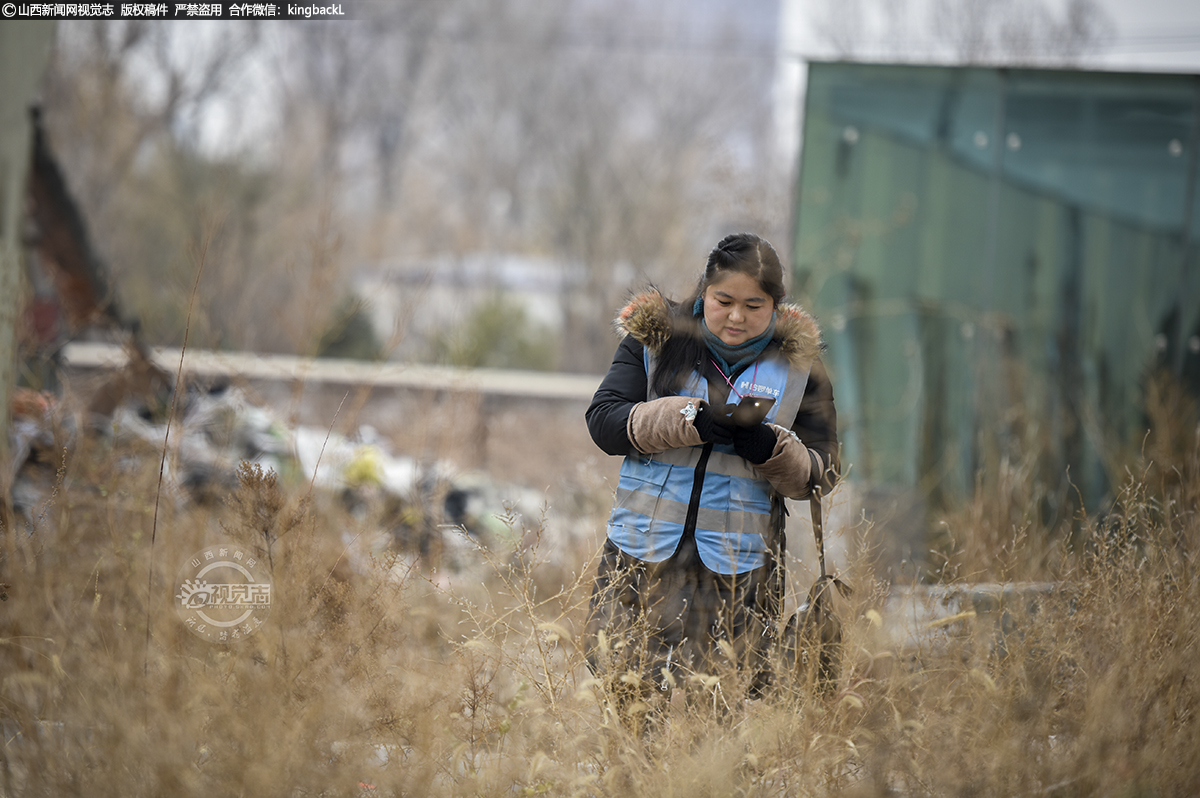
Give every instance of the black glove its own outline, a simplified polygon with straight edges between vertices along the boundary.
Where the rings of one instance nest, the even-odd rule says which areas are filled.
[[[693,421],[693,425],[703,441],[717,444],[728,445],[733,442],[733,432],[732,428],[720,422],[718,417],[707,403],[700,403]]]
[[[755,465],[760,465],[770,458],[777,443],[777,435],[773,428],[765,424],[760,423],[752,426],[735,428],[732,435],[734,449],[738,455]]]

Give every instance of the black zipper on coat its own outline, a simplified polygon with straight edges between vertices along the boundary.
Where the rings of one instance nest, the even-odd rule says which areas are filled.
[[[714,445],[711,441],[704,446],[694,471],[694,479],[682,536],[693,535],[697,524],[700,500],[702,493],[707,464]]]

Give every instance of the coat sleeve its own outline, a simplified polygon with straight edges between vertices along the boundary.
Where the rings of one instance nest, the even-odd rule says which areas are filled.
[[[594,442],[607,454],[622,456],[635,452],[627,432],[629,416],[633,406],[647,399],[647,380],[643,346],[628,335],[618,347],[610,368],[597,390],[585,415],[589,431]]]
[[[814,361],[800,408],[791,429],[804,445],[815,452],[820,457],[823,473],[819,483],[826,494],[836,484],[840,471],[840,455],[837,428],[837,418],[832,385],[822,361],[818,358]]]
[[[838,449],[835,412],[831,385],[823,365],[818,359],[813,365],[799,409],[790,429],[776,425],[777,441],[772,454],[765,462],[755,466],[756,471],[784,496],[797,499],[806,498],[811,494],[813,467],[820,468],[816,481],[823,493],[828,493],[836,482],[838,470]],[[819,463],[814,461],[810,452],[818,457]]]

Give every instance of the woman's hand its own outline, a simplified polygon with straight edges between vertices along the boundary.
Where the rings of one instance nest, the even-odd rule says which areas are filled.
[[[732,442],[736,453],[754,465],[761,465],[771,458],[778,441],[778,435],[774,428],[764,423],[761,423],[747,427],[737,427],[733,429]]]
[[[777,425],[764,423],[750,427],[737,429],[734,434],[734,446],[737,453],[751,463],[759,476],[769,481],[776,491],[786,497],[796,499],[808,498],[810,492],[810,477],[814,462],[820,467],[825,467],[820,455],[812,457],[809,450],[791,430]]]
[[[732,443],[734,429],[721,422],[720,419],[707,403],[701,401],[698,405],[696,414],[693,420],[693,425],[699,434],[703,442],[712,442],[716,444],[728,445]]]

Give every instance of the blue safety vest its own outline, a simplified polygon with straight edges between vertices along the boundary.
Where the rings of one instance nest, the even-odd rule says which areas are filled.
[[[700,558],[710,570],[723,574],[745,573],[766,563],[773,488],[745,459],[736,454],[732,446],[715,445],[704,460],[705,444],[649,455],[631,454],[622,462],[615,505],[607,527],[608,538],[624,552],[642,561],[659,562],[673,556],[687,527],[690,509],[695,517],[693,531]],[[800,370],[788,364],[788,359],[774,347],[734,379],[735,395],[773,396],[776,400],[765,421],[790,427],[798,411],[808,379],[810,365]],[[708,382],[694,370],[680,394],[708,401]],[[653,361],[647,350],[645,362],[648,376],[653,372]],[[698,471],[702,469],[700,489],[695,491]]]

